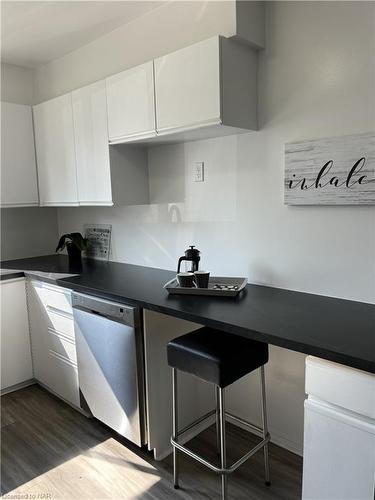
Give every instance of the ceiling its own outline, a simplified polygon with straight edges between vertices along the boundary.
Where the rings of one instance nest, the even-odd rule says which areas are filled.
[[[1,58],[2,62],[28,67],[35,67],[45,64],[70,52],[92,41],[162,5],[164,1],[103,1],[1,1]]]

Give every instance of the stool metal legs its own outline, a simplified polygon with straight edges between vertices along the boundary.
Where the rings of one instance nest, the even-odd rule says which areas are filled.
[[[172,388],[173,397],[172,395],[173,401],[172,407],[173,415],[172,436],[173,440],[177,440],[178,428],[178,409],[177,386],[177,371],[174,367],[172,370],[172,384],[173,390]],[[178,463],[177,448],[173,446],[173,461],[174,483],[174,488],[177,489],[179,488],[178,479]]]
[[[220,437],[220,414],[219,399],[219,395],[218,386],[215,385],[214,388],[215,392],[216,410],[216,434],[217,454],[219,458],[220,456],[221,451],[220,442],[221,444]]]
[[[260,369],[261,388],[262,418],[263,438],[265,439],[268,433],[267,412],[266,402],[265,379],[265,375],[264,364]],[[269,457],[269,451],[268,442],[264,446],[264,453],[265,475],[265,485],[270,486],[270,480]]]
[[[180,451],[201,463],[221,476],[221,480],[222,500],[227,500],[228,496],[227,487],[227,475],[233,472],[252,456],[262,448],[264,449],[265,471],[265,482],[268,487],[270,483],[268,444],[270,437],[267,425],[267,412],[266,403],[264,366],[260,367],[261,397],[261,403],[263,427],[262,429],[240,418],[225,412],[224,388],[215,385],[216,403],[216,409],[209,412],[182,429],[178,430],[178,408],[177,385],[177,369],[172,368],[173,404],[172,410],[173,412],[172,433],[171,442],[173,449],[173,461],[174,487],[179,489],[178,476],[178,451]],[[220,467],[217,466],[178,442],[179,438],[186,432],[207,419],[212,417],[216,412],[217,440],[217,444],[220,449],[220,455],[221,463]],[[252,431],[262,435],[263,439],[255,446],[229,467],[227,466],[226,447],[225,422],[226,417],[248,428]]]
[[[225,422],[225,410],[224,389],[217,386],[217,398],[219,402],[219,406],[220,440],[221,469],[226,469],[227,466],[226,461],[226,445]],[[227,474],[222,472],[221,476],[221,480],[222,500],[227,500]]]

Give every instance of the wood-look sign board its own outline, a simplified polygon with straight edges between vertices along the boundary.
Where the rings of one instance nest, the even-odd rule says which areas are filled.
[[[286,144],[285,149],[285,164],[284,203],[288,205],[371,205],[375,204],[375,134],[369,133],[365,134],[305,141]]]

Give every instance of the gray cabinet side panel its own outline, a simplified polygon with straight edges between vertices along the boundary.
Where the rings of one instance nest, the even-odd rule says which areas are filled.
[[[221,64],[222,108],[222,121],[224,125],[251,130],[258,130],[257,103],[257,83],[258,53],[247,45],[239,43],[233,40],[221,38]]]
[[[149,203],[148,157],[147,152],[147,148],[141,146],[128,144],[121,144],[117,145],[110,145],[111,180],[113,201],[115,205],[140,205]]]

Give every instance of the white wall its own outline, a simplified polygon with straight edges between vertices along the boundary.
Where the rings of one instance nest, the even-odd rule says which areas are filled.
[[[288,207],[283,204],[283,149],[286,142],[370,131],[374,129],[374,4],[362,2],[276,2],[267,4],[266,25],[266,50],[260,54],[259,93],[260,132],[237,136],[153,149],[149,151],[152,204],[147,206],[100,208],[58,209],[59,232],[80,230],[83,223],[104,222],[113,224],[113,260],[174,269],[178,258],[189,244],[196,244],[203,253],[203,266],[215,273],[248,276],[251,281],[282,287],[370,302],[374,302],[375,207]],[[267,368],[271,429],[276,441],[296,450],[302,449],[304,382],[304,355],[272,347],[271,360]],[[43,80],[43,96],[50,96],[100,76],[95,61],[88,62],[82,57],[89,48],[70,55],[37,73],[39,81]],[[255,384],[250,376],[231,389],[229,403],[233,410],[254,420],[258,419],[258,403],[252,396]],[[122,64],[105,43],[108,61],[105,71],[114,72],[135,61],[138,45],[124,45]],[[192,184],[188,173],[192,160],[206,161],[206,183]],[[166,51],[167,45],[147,49],[141,45],[141,57],[152,57],[157,50]],[[172,33],[181,41],[197,34],[185,33],[183,24],[177,26],[181,33]],[[151,36],[139,27],[148,44]],[[204,38],[204,28],[201,24],[198,38]],[[103,53],[97,47],[100,61]],[[208,24],[207,37],[212,34]]]
[[[49,98],[56,96],[154,58],[219,33],[228,36],[234,35],[236,31],[236,13],[234,1],[209,1],[172,1],[118,28],[110,33],[87,45],[38,69],[36,76],[36,102],[40,102]]]
[[[257,47],[264,45],[264,1],[220,0],[203,0],[193,1],[169,0],[159,7],[114,30],[106,35],[38,69],[35,81],[35,97],[37,103],[67,92],[110,75],[168,53],[219,33],[227,37],[235,36]]]
[[[53,253],[57,243],[57,211],[53,208],[46,208],[33,207],[29,208],[6,208],[1,210],[1,239],[0,256],[1,260],[9,260]],[[32,69],[7,64],[1,64],[1,101],[32,105],[34,101],[34,74]]]
[[[34,103],[34,72],[32,69],[9,64],[1,63],[1,100],[3,101],[21,104],[28,104],[30,105]]]
[[[48,255],[54,253],[58,241],[57,220],[57,216],[56,209],[50,208],[28,207],[30,208],[6,208],[1,210],[1,248],[0,250],[1,260],[9,260],[44,255]]]

